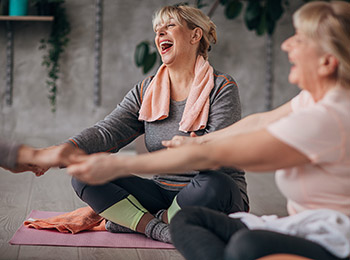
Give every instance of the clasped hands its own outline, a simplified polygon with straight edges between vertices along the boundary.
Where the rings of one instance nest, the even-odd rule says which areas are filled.
[[[96,185],[101,184],[124,175],[120,162],[125,159],[125,156],[112,156],[108,153],[97,153],[88,155],[82,150],[68,143],[66,143],[61,145],[48,147],[49,148],[36,149],[23,145],[19,149],[16,169],[11,169],[12,172],[17,173],[27,171],[32,171],[37,176],[42,176],[50,167],[67,167],[67,173],[87,183]],[[190,137],[180,136],[173,137],[172,140],[163,141],[162,144],[167,148],[175,148],[187,144],[195,143],[196,135],[191,133]]]

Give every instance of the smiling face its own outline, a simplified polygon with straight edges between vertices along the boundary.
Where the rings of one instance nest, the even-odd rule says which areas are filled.
[[[155,43],[157,47],[158,51],[161,56],[162,60],[165,65],[169,66],[177,62],[186,62],[186,59],[191,55],[196,55],[196,51],[198,47],[197,41],[194,45],[193,36],[194,30],[189,29],[184,21],[181,24],[173,18],[170,18],[162,23],[155,26]]]
[[[292,65],[288,78],[290,83],[298,85],[301,89],[305,89],[311,91],[316,86],[317,86],[321,79],[318,73],[319,68],[322,64],[323,53],[317,43],[313,40],[301,32],[297,30],[297,32],[291,37],[286,40],[282,43],[282,50],[287,52],[289,60]]]

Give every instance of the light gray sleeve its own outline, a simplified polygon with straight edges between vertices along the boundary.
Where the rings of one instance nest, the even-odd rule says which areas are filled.
[[[210,98],[210,108],[207,126],[206,131],[207,133],[215,131],[226,127],[236,122],[241,119],[241,107],[238,88],[236,82],[229,75],[225,74],[220,74],[216,76],[215,82],[215,86],[212,94]]]
[[[10,143],[0,140],[0,166],[3,167],[10,169],[11,169],[15,168],[18,154],[18,151],[21,145],[19,145],[15,143]]]
[[[119,105],[107,116],[93,126],[84,130],[79,134],[71,138],[69,141],[89,154],[99,152],[117,152],[118,150],[131,142],[139,136],[144,133],[144,123],[138,120],[139,112],[141,101],[140,94],[141,84],[138,84],[131,90],[127,94]]]

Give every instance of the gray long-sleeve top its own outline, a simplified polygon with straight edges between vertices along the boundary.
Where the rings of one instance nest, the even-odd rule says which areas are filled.
[[[79,134],[71,138],[69,141],[89,154],[99,152],[116,152],[131,142],[139,136],[145,133],[145,143],[147,148],[150,152],[165,148],[160,143],[164,140],[169,140],[176,135],[189,135],[178,130],[186,102],[186,101],[170,101],[169,116],[165,119],[152,122],[138,121],[139,112],[144,94],[154,76],[151,76],[140,82],[130,90],[119,105],[107,116],[93,126],[84,130]],[[195,132],[198,136],[227,127],[237,121],[241,118],[241,109],[238,89],[235,81],[229,75],[214,71],[214,87],[210,95],[210,106],[208,120],[206,128]],[[159,176],[154,176],[154,181],[159,185],[166,189],[175,190],[189,182],[197,172],[193,172],[185,174],[171,174]],[[244,173],[235,169],[224,168],[223,170],[233,178],[241,190],[244,200],[248,203]]]
[[[20,145],[17,144],[13,142],[6,142],[2,140],[0,140],[0,166],[9,169],[13,169],[16,165],[17,158],[18,152]]]

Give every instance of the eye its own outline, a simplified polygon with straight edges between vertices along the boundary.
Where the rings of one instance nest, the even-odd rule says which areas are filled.
[[[295,42],[300,43],[304,42],[303,41],[302,37],[298,36],[295,37]]]
[[[176,25],[172,23],[170,24],[169,25],[168,23],[167,28],[172,27],[174,27]]]

